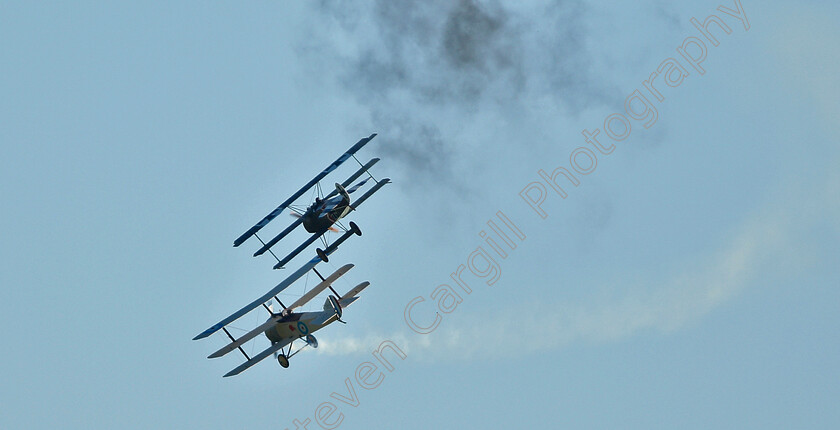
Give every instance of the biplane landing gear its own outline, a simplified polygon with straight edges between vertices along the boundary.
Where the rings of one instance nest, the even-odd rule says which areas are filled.
[[[358,225],[351,221],[349,224],[350,228],[350,230],[358,236],[360,236],[363,234],[358,226]]]
[[[289,360],[285,355],[281,354],[277,357],[278,362],[282,368],[288,368],[289,366]]]
[[[317,256],[324,262],[328,262],[328,257],[324,250],[320,249],[322,248],[317,248],[316,251]]]

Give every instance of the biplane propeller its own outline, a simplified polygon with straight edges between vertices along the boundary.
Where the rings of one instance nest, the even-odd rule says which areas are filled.
[[[252,236],[256,236],[262,245],[254,254],[255,257],[267,252],[282,239],[302,224],[307,232],[313,234],[281,260],[275,255],[277,262],[275,269],[283,268],[288,262],[331,229],[335,230],[335,225],[341,226],[345,233],[330,245],[325,242],[326,249],[317,249],[317,255],[326,261],[328,255],[353,234],[361,235],[361,229],[353,222],[349,222],[349,228],[345,228],[338,222],[360,205],[382,187],[390,182],[389,177],[377,181],[369,171],[380,159],[375,157],[363,165],[354,154],[376,136],[375,133],[361,139],[336,160],[290,197],[234,241],[234,247],[238,247]],[[295,210],[291,204],[316,185],[319,189],[321,180],[351,157],[360,165],[359,169],[342,183],[335,183],[335,189],[324,197],[319,197],[303,211],[295,211],[296,219],[287,227],[266,243],[257,234],[261,229],[288,208]],[[373,187],[356,200],[351,201],[351,194],[363,186],[371,179],[376,183]],[[369,176],[351,187],[349,186],[366,172]]]

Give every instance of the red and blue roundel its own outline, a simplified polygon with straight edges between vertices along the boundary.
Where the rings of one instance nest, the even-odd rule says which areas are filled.
[[[309,330],[306,324],[302,321],[298,321],[297,326],[298,329],[301,335],[305,335],[309,333]]]

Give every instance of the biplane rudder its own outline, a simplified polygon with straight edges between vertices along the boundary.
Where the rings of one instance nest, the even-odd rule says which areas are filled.
[[[332,311],[340,319],[342,316],[342,307],[339,302],[339,300],[332,295],[329,295],[326,300],[323,307],[325,311]]]

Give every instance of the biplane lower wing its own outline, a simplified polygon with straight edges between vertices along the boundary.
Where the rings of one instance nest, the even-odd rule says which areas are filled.
[[[318,257],[315,257],[307,263],[278,284],[268,292],[233,314],[217,323],[195,337],[193,340],[198,340],[209,336],[228,324],[232,322],[259,306],[268,301],[274,296],[289,286],[317,265],[322,260]]]
[[[233,341],[212,354],[207,358],[218,358],[236,349],[245,343],[267,330],[280,321],[283,317],[284,313],[275,314],[264,323]],[[332,284],[336,280],[352,268],[354,264],[346,264],[337,270],[313,288],[298,300],[287,308],[290,311],[305,304],[315,297]]]
[[[249,368],[276,352],[280,350],[294,340],[294,338],[287,338],[280,342],[275,343],[266,349],[235,368],[223,376],[225,377],[234,376]]]
[[[234,247],[237,247],[247,240],[280,214],[290,204],[300,197],[313,186],[354,154],[376,136],[375,132],[368,137],[361,139],[331,164],[316,176],[299,190],[239,237],[234,242]]]

